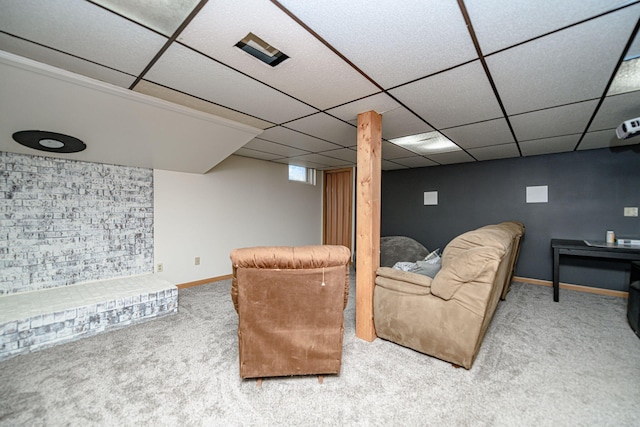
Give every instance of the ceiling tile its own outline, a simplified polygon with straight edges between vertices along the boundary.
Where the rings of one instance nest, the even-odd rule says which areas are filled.
[[[308,154],[304,155],[295,157],[292,161],[298,161],[309,162],[321,165],[325,168],[331,168],[349,166],[351,162],[319,154]]]
[[[177,29],[193,10],[200,0],[138,0],[134,1],[128,0],[91,0],[98,4],[147,27],[157,31],[170,38]]]
[[[437,166],[438,163],[423,157],[419,156],[413,156],[411,157],[395,159],[391,162],[405,166],[411,168],[425,167],[432,166]]]
[[[268,129],[259,136],[262,139],[294,147],[311,152],[319,152],[336,149],[341,147],[340,145],[316,138],[285,127],[277,126]]]
[[[410,157],[416,154],[404,148],[390,142],[382,140],[382,158],[388,160],[392,160],[394,159]]]
[[[80,0],[33,0],[31,1],[4,1],[0,18],[0,28],[5,32],[124,72],[139,75],[166,42],[166,38],[86,1]]]
[[[263,0],[242,0],[244,1],[208,2],[192,22],[188,25],[179,37],[179,41],[196,49],[273,87],[284,90],[289,94],[319,109],[326,109],[379,91],[379,89],[271,2]],[[243,39],[250,31],[274,47],[286,54],[290,58],[275,67],[268,66],[238,48],[234,47],[236,43]],[[323,82],[318,85],[311,82]]]
[[[344,147],[352,147],[357,145],[357,128],[351,125],[330,116],[324,113],[319,113],[287,123],[286,127],[338,144]]]
[[[520,153],[518,147],[515,143],[509,143],[507,144],[495,145],[469,149],[468,152],[479,161],[482,161],[498,159],[519,157]]]
[[[292,0],[279,0],[283,5],[385,89],[478,58],[458,5],[455,0],[433,2],[423,1],[398,2],[390,0],[373,2],[365,0],[352,1],[334,0],[318,2],[303,2]]]
[[[281,156],[270,153],[264,152],[257,150],[248,149],[243,147],[237,150],[234,154],[240,156],[270,161],[283,158]]]
[[[622,62],[610,87],[607,94],[608,96],[640,90],[640,58],[624,61]]]
[[[527,141],[522,141],[519,143],[523,156],[529,156],[554,153],[567,152],[573,151],[578,142],[581,135],[579,134],[549,138]]]
[[[634,39],[631,46],[630,47],[626,53],[625,58],[625,60],[628,60],[640,57],[640,33],[639,31]]]
[[[519,141],[537,139],[571,134],[575,134],[584,132],[591,117],[599,101],[594,100],[552,108],[514,116],[510,117],[510,122]]]
[[[212,103],[177,91],[166,87],[161,86],[145,80],[142,80],[135,86],[134,91],[148,95],[204,112],[261,129],[266,129],[274,124],[263,120]]]
[[[499,119],[476,123],[443,130],[441,132],[461,147],[467,149],[471,148],[484,147],[492,145],[504,144],[510,142],[514,142],[513,136],[505,119]]]
[[[329,157],[342,160],[354,165],[357,164],[357,152],[355,149],[347,148],[342,148],[340,149],[322,152],[321,154]]]
[[[395,170],[408,169],[408,167],[406,166],[401,165],[388,161],[384,161],[383,159],[382,164],[382,168],[381,166],[382,171],[388,171]]]
[[[390,93],[433,126],[437,128],[446,128],[501,117],[502,112],[494,96],[493,91],[482,66],[478,60],[473,62],[410,84],[391,90]]]
[[[382,117],[382,136],[386,139],[392,139],[410,135],[424,133],[433,131],[434,129],[413,113],[403,107],[385,112]]]
[[[179,44],[173,44],[162,56],[146,75],[145,79],[207,100],[232,109],[238,110],[266,121],[279,123],[312,113],[316,110],[274,89],[241,74]]]
[[[605,98],[588,130],[593,131],[607,129],[614,129],[624,121],[635,118],[640,117],[640,91],[636,91],[613,96],[609,96]]]
[[[620,0],[565,0],[561,1],[553,0],[494,0],[490,1],[472,0],[466,0],[465,4],[482,50],[485,55],[496,51],[581,21],[611,10],[620,6]]]
[[[381,168],[383,171],[396,170],[404,169],[408,169],[408,167],[392,162],[383,160]]]
[[[640,12],[639,5],[570,28],[487,57],[487,63],[505,108],[509,115],[575,102],[598,98],[602,95],[622,53]]]
[[[440,153],[427,156],[434,161],[440,164],[449,164],[470,162],[475,161],[470,155],[463,151],[459,150],[454,152]]]
[[[392,110],[399,108],[401,106],[391,97],[384,93],[379,93],[374,95],[364,98],[327,110],[327,113],[340,119],[357,125],[357,120],[358,114],[372,110],[383,115]]]
[[[304,159],[296,157],[294,158],[290,158],[275,160],[273,161],[277,163],[288,164],[307,167],[308,168],[313,168],[319,170],[331,169],[332,167],[326,164],[320,163],[315,162],[308,159]]]
[[[281,144],[276,143],[258,138],[254,138],[242,147],[249,149],[263,152],[270,153],[279,157],[290,157],[303,155],[308,153],[308,151],[287,145]]]
[[[577,150],[583,150],[605,148],[609,148],[640,144],[640,136],[637,136],[621,140],[617,138],[615,132],[611,130],[600,130],[602,131],[589,132],[584,136]]]
[[[0,49],[9,52],[49,65],[62,69],[121,87],[128,88],[135,80],[135,76],[120,72],[73,56],[32,43],[28,41],[16,38],[0,32]]]

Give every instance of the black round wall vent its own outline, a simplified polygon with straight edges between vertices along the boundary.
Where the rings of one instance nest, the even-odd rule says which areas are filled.
[[[20,144],[37,150],[50,152],[67,153],[73,153],[82,151],[86,148],[86,144],[80,140],[74,137],[54,132],[34,130],[18,131],[13,134],[13,139]]]

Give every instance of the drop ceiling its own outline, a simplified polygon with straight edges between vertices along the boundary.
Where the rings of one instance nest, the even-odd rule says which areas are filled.
[[[217,116],[258,130],[239,146],[208,147],[195,144],[192,148],[200,171],[216,164],[218,157],[231,154],[327,170],[356,164],[356,115],[373,109],[383,115],[383,170],[389,170],[527,156],[638,144],[640,135],[623,141],[615,138],[615,128],[623,121],[640,116],[640,43],[635,42],[640,14],[640,1],[574,0],[570,1],[540,0],[343,1],[249,0],[233,1],[199,0],[23,0],[0,0],[0,50],[92,79],[144,97],[151,97],[208,115]],[[251,32],[289,57],[277,66],[271,67],[234,46]],[[404,148],[391,141],[404,136],[437,132],[454,142],[453,147],[432,153]],[[140,149],[153,150],[148,141],[140,143]],[[102,142],[108,130],[96,128]],[[158,145],[181,143],[159,139]]]

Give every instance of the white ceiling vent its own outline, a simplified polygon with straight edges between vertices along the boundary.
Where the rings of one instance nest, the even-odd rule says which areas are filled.
[[[252,33],[248,33],[247,36],[237,43],[236,42],[235,46],[268,65],[274,67],[289,58],[287,55],[270,45],[259,37]]]

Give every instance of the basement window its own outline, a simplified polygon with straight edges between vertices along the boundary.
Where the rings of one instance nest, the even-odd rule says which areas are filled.
[[[312,168],[308,168],[303,166],[289,165],[289,181],[299,182],[312,185],[316,185],[316,170]]]

